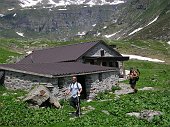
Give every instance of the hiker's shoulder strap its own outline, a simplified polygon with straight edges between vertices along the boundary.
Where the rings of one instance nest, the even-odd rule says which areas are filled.
[[[77,87],[79,90],[82,89],[82,85],[78,82],[77,83]]]
[[[69,88],[71,91],[72,89],[72,87],[73,83],[70,83]]]
[[[79,91],[80,89],[78,85],[78,82],[76,82],[76,84]]]

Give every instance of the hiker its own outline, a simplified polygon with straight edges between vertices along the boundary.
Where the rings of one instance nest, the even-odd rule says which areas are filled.
[[[67,93],[66,92],[67,95],[71,93],[70,104],[72,107],[76,109],[75,115],[78,116],[80,115],[80,98],[79,98],[82,91],[82,87],[80,83],[77,82],[77,77],[75,76],[72,77],[72,82],[69,86]]]
[[[136,83],[138,80],[138,76],[139,76],[137,71],[133,69],[130,69],[129,78],[129,83],[131,87],[134,91],[134,93],[137,93],[136,84]]]

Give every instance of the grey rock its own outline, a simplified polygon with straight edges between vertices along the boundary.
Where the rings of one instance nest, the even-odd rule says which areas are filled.
[[[150,122],[153,120],[154,116],[158,116],[162,115],[162,112],[158,111],[150,110],[144,110],[140,112],[137,112],[127,113],[127,115],[132,116],[134,116],[140,119],[144,119]]]
[[[142,91],[147,90],[156,90],[152,87],[143,87],[145,88],[137,89]]]
[[[52,105],[56,107],[56,108],[60,108],[61,106],[59,103],[57,98],[53,96],[51,92],[43,85],[39,85],[37,86],[29,92],[27,96],[22,100],[25,101],[29,103],[31,103],[31,105],[36,105],[40,106],[47,101]]]
[[[108,115],[110,115],[110,113],[106,110],[102,110],[102,112]]]

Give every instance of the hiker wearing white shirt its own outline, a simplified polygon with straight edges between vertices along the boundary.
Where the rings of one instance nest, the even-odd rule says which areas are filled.
[[[76,115],[79,115],[80,111],[80,107],[79,103],[80,105],[80,101],[79,97],[82,91],[82,87],[80,83],[77,82],[77,77],[75,76],[72,77],[72,82],[69,86],[67,93],[67,94],[71,94],[70,103],[70,105],[76,109]]]

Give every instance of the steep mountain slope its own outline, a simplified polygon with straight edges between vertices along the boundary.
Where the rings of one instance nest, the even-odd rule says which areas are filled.
[[[137,33],[133,36],[132,37],[132,38],[145,39],[149,39],[151,38],[159,40],[159,39],[169,41],[170,39],[170,1],[162,1],[162,3],[161,4],[156,6],[155,4],[155,11],[154,9],[155,17],[157,17],[157,19],[157,20],[150,25],[146,27],[141,31]],[[161,9],[160,7],[161,5]],[[155,15],[157,14],[157,16]]]
[[[51,10],[48,8],[41,8],[33,9],[35,8],[20,10],[14,10],[7,13],[2,17],[0,19],[1,36],[8,37],[19,37],[18,33],[23,33],[23,37],[28,38],[30,37],[35,38],[39,37],[42,38],[46,38],[46,37],[50,39],[56,38],[57,39],[62,39],[71,37],[76,36],[91,30],[94,24],[97,24],[101,22],[109,21],[110,19],[110,15],[114,12],[115,8],[109,5],[101,6],[90,7],[74,6],[69,6],[65,8],[61,7],[52,8]],[[22,34],[19,35],[21,36]]]
[[[169,7],[170,3],[169,0],[77,0],[34,0],[14,0],[11,3],[10,0],[2,0],[0,3],[0,37],[13,38],[45,38],[52,39],[67,40],[71,38],[84,37],[90,37],[117,39],[155,39],[169,41],[170,39],[169,21],[170,19]]]
[[[170,17],[170,1],[168,0],[131,0],[133,1],[127,3],[125,7],[119,7],[121,8],[121,12],[119,12],[116,16],[114,13],[113,17],[118,17],[116,22],[109,25],[106,29],[102,30],[102,34],[108,34],[104,36],[111,39],[154,39],[168,41],[170,40]]]

